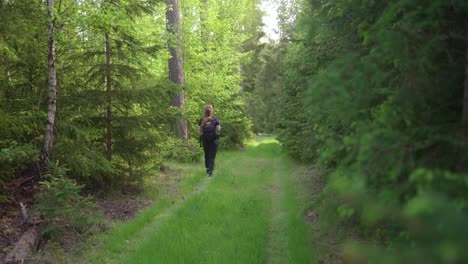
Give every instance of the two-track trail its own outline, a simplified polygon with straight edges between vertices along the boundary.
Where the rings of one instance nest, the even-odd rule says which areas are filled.
[[[110,250],[103,247],[95,254],[89,257],[86,262],[104,263],[315,263],[311,245],[312,235],[304,215],[303,202],[298,193],[300,184],[295,176],[296,166],[282,153],[279,144],[271,139],[256,145],[251,145],[242,151],[219,153],[213,178],[204,177],[190,194],[135,228],[134,234],[124,242],[115,241],[113,242],[127,245],[116,250]],[[201,174],[202,170],[195,170],[191,173]]]

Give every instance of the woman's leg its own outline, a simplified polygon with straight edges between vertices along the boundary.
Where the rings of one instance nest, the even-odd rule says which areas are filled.
[[[210,142],[209,147],[209,174],[212,174],[214,170],[215,165],[215,161],[218,145],[218,140],[213,140],[215,141]]]
[[[216,141],[215,139],[213,143],[212,156],[212,171],[213,171],[215,166],[215,162],[218,146],[218,139],[216,139]]]
[[[210,155],[209,146],[208,142],[204,141],[202,142],[204,153],[204,157],[206,173],[209,174],[210,172],[209,168],[210,160]]]

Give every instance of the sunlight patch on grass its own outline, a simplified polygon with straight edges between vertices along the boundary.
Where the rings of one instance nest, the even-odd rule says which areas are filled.
[[[261,144],[270,143],[274,143],[279,144],[278,140],[277,140],[275,135],[267,135],[261,134],[259,135],[255,135],[254,139],[248,142],[247,143],[248,146],[257,146]]]

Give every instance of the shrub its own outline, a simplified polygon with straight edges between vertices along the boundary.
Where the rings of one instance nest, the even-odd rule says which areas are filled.
[[[7,181],[11,179],[15,176],[16,172],[22,170],[27,166],[37,160],[38,155],[38,151],[30,144],[21,144],[11,140],[0,140],[0,187],[4,185]],[[4,202],[8,201],[8,197],[2,193],[4,188],[0,188],[0,202]]]
[[[172,137],[168,137],[166,141],[161,144],[161,155],[164,159],[168,159],[177,161],[182,162],[196,162],[200,160],[202,153],[202,149],[201,149],[198,141],[194,139],[190,139],[187,143],[177,138]]]
[[[60,162],[63,167],[67,168],[67,175],[73,179],[81,183],[85,183],[87,187],[108,186],[109,182],[112,182],[113,177],[117,174],[117,171],[112,163],[105,159],[104,155],[100,152],[90,147],[84,141],[78,140],[75,141],[67,138],[62,138],[54,147],[54,159]]]
[[[35,211],[39,213],[46,221],[47,225],[43,232],[52,236],[62,233],[66,228],[77,233],[82,233],[97,221],[96,205],[92,200],[91,196],[81,196],[79,192],[83,189],[84,185],[77,185],[75,181],[64,177],[65,169],[52,162],[49,166],[50,172],[47,176],[48,180],[40,182],[40,191],[36,196],[37,202],[35,206]]]

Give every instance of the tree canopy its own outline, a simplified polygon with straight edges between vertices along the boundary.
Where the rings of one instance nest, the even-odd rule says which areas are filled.
[[[117,186],[124,183],[135,182],[161,164],[166,157],[187,160],[198,159],[200,151],[196,146],[197,133],[196,124],[205,104],[212,103],[224,127],[224,147],[240,146],[250,135],[251,122],[246,112],[246,95],[242,93],[242,68],[249,64],[253,54],[248,44],[258,41],[261,30],[261,13],[256,0],[235,1],[223,3],[216,1],[181,1],[179,5],[181,54],[186,82],[182,85],[175,85],[169,82],[167,61],[170,57],[171,33],[166,30],[165,2],[149,0],[133,1],[117,0],[83,1],[67,0],[45,1],[12,1],[0,1],[0,60],[0,98],[1,168],[0,183],[4,184],[27,170],[48,170],[39,164],[44,138],[44,129],[49,103],[47,98],[49,83],[47,59],[48,25],[52,25],[56,57],[52,60],[56,73],[56,111],[50,162],[58,164],[68,170],[67,175],[91,187]],[[181,118],[188,122],[190,141],[179,140],[174,134],[175,122]],[[187,103],[185,108],[172,107],[170,98],[184,89]],[[48,4],[53,4],[53,13],[48,17]]]

